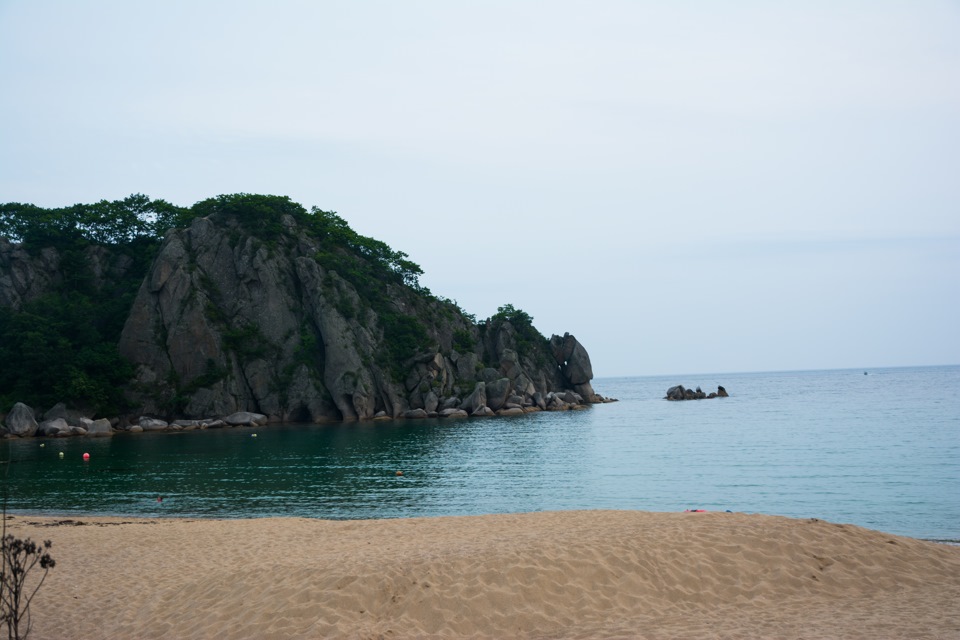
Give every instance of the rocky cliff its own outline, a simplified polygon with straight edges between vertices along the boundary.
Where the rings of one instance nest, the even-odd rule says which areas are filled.
[[[478,323],[454,303],[433,296],[416,282],[420,268],[381,242],[355,234],[337,215],[315,209],[310,213],[283,197],[237,195],[202,201],[189,210],[178,210],[178,224],[162,237],[137,236],[142,255],[118,240],[110,244],[86,241],[70,251],[0,241],[0,320],[42,312],[43,296],[54,290],[67,300],[78,276],[89,299],[126,290],[122,331],[101,334],[119,336],[118,352],[135,371],[124,388],[128,414],[199,420],[241,412],[262,414],[272,421],[344,421],[402,417],[511,414],[534,410],[565,409],[605,400],[591,389],[592,369],[586,349],[570,334],[545,339],[532,325],[530,316],[506,304],[494,317]],[[84,387],[72,385],[73,400]],[[72,369],[83,382],[81,364]]]
[[[418,408],[428,415],[444,409],[460,409],[470,413],[536,406],[546,408],[550,392],[576,391],[585,402],[597,400],[589,383],[592,374],[588,354],[573,336],[555,337],[550,343],[521,335],[508,316],[477,325],[455,305],[422,293],[401,283],[377,281],[373,291],[356,283],[357,256],[334,255],[291,216],[282,217],[282,230],[269,243],[246,232],[238,221],[227,216],[198,217],[187,229],[169,231],[135,301],[120,340],[120,353],[138,366],[133,394],[142,412],[198,418],[241,411],[261,412],[274,420],[316,422],[402,416]]]

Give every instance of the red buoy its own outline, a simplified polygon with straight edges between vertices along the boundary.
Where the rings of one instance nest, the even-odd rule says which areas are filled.
[[[88,461],[90,458],[90,454],[85,452],[82,457],[84,461]]]

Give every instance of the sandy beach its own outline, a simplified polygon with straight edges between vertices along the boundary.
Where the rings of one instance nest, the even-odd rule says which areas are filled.
[[[582,511],[508,515],[367,521],[330,521],[299,519],[218,520],[10,517],[8,533],[52,542],[56,565],[35,600],[33,639],[96,638],[409,638],[428,637],[551,638],[960,638],[960,548],[821,521],[726,513],[655,513],[624,511]]]

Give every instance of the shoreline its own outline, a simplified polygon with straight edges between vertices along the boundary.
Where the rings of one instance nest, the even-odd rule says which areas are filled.
[[[669,511],[649,511],[629,509],[605,508],[601,509],[575,509],[534,512],[506,512],[474,514],[415,516],[372,518],[344,518],[301,516],[279,516],[275,515],[230,517],[197,515],[163,515],[101,514],[90,512],[70,512],[15,510],[8,509],[6,515],[8,520],[18,519],[23,520],[32,519],[45,527],[96,524],[114,524],[113,520],[133,524],[159,521],[208,522],[233,522],[293,519],[332,523],[347,522],[390,522],[404,520],[432,520],[446,518],[474,518],[525,515],[533,513],[579,513],[587,511],[638,513],[666,515],[681,513],[704,513],[781,518],[799,521],[811,520],[825,522],[839,526],[852,526],[880,534],[943,545],[960,547],[960,538],[926,538],[894,533],[849,522],[839,523],[818,518],[807,518],[755,512],[737,512],[705,510],[701,512]]]
[[[674,637],[934,638],[960,635],[960,548],[821,520],[721,512],[671,513],[596,510],[373,520],[325,520],[301,518],[205,519],[8,515],[8,534],[53,542],[51,553],[57,562],[34,601],[34,638],[139,637],[147,638],[344,637],[378,638],[437,637],[665,638]]]

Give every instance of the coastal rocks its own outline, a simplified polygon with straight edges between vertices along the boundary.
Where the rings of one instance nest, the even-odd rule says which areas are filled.
[[[433,297],[382,270],[381,257],[354,251],[357,247],[335,246],[305,218],[284,214],[267,237],[260,237],[247,218],[213,203],[187,227],[168,230],[151,265],[138,263],[145,273],[119,339],[118,351],[136,367],[134,377],[126,388],[129,413],[121,424],[93,429],[82,412],[55,406],[44,419],[64,419],[71,429],[48,425],[45,430],[59,435],[77,427],[92,433],[187,430],[284,422],[323,422],[446,416],[489,416],[501,411],[558,410],[607,400],[593,392],[591,362],[583,346],[570,334],[546,340],[532,325],[530,317],[511,308],[481,323],[451,302]],[[61,264],[55,252],[46,256],[42,270],[22,262],[30,256],[9,243],[3,250],[20,266],[0,269],[0,276],[11,279],[5,306],[16,307],[29,290],[45,287]],[[122,258],[97,251],[89,255],[98,288],[123,270]],[[205,416],[225,416],[219,423]]]
[[[249,412],[237,412],[223,418],[224,422],[232,426],[259,426],[267,423],[267,416],[262,414]]]
[[[23,403],[17,402],[6,416],[5,422],[5,426],[8,433],[14,436],[23,437],[30,437],[36,434],[39,426],[35,418],[33,410]]]
[[[169,423],[163,420],[149,417],[141,417],[138,421],[139,427],[144,431],[160,431],[165,430],[170,426]]]
[[[47,418],[38,423],[33,417],[33,410],[22,403],[17,403],[5,417],[6,433],[12,436],[27,437],[31,436],[44,437],[86,436],[97,437],[112,436],[117,430],[132,433],[174,431],[185,431],[243,426],[250,427],[266,425],[269,418],[263,414],[252,412],[235,412],[223,418],[183,419],[169,421],[149,416],[141,416],[135,419],[134,424],[128,424],[126,420],[93,419],[82,416],[80,411],[68,409],[61,402],[43,414]]]
[[[110,420],[106,419],[89,420],[85,419],[85,421],[89,423],[86,427],[86,434],[91,436],[100,437],[113,435],[113,431]]]
[[[69,436],[71,428],[69,424],[62,418],[57,418],[52,420],[45,420],[39,424],[36,433],[37,436],[46,437],[53,437],[58,436],[62,433]]]
[[[685,400],[708,399],[719,397],[729,397],[723,386],[718,386],[718,391],[708,394],[703,392],[699,386],[694,390],[686,388],[682,385],[676,385],[668,389],[664,399],[675,401]]]

